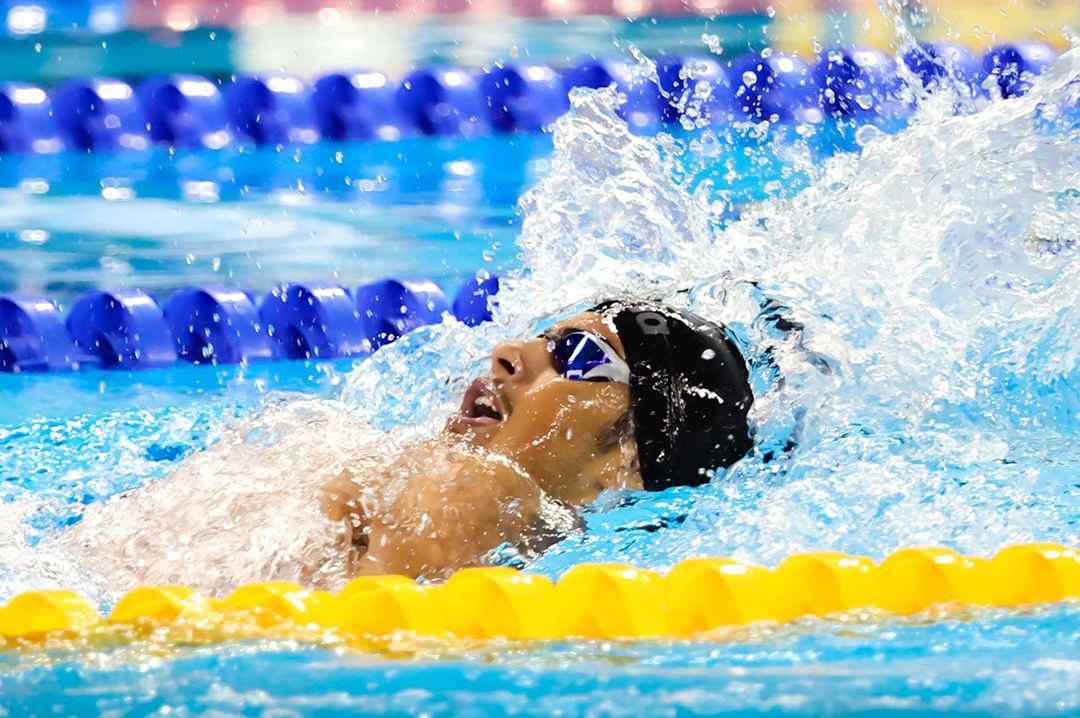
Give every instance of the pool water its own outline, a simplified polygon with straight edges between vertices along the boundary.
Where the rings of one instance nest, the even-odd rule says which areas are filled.
[[[821,621],[765,636],[738,636],[728,641],[497,646],[465,652],[420,651],[415,657],[388,660],[285,645],[249,644],[219,648],[183,650],[166,660],[124,654],[93,663],[77,660],[25,667],[0,678],[12,715],[39,715],[54,710],[63,715],[294,715],[479,716],[502,715],[538,716],[595,714],[617,716],[780,715],[922,716],[961,713],[972,716],[1075,714],[1076,709],[1076,607],[1026,615],[986,616],[946,624],[898,625],[896,621],[852,626]],[[965,660],[978,650],[978,666]]]
[[[57,156],[0,155],[0,292],[39,294],[64,303],[89,289],[135,287],[164,297],[182,287],[202,284],[234,286],[261,293],[287,281],[336,281],[348,287],[379,278],[421,276],[434,280],[449,292],[477,271],[503,272],[521,265],[515,240],[520,224],[518,198],[550,170],[551,135],[524,133],[471,139],[415,138],[389,143],[357,142],[199,152],[160,150],[118,153],[64,153]],[[706,185],[711,201],[724,203],[723,217],[731,219],[744,207],[777,193],[793,194],[805,184],[805,172],[797,164],[854,146],[851,129],[823,126],[802,155],[788,146],[793,128],[748,125],[705,137],[672,125],[670,129],[688,148],[686,175],[695,186]],[[708,166],[694,166],[690,156],[708,153]]]
[[[0,600],[32,587],[73,586],[106,605],[117,589],[57,549],[52,539],[96,501],[169,474],[189,456],[283,408],[308,406],[412,437],[433,431],[491,346],[618,291],[647,292],[727,321],[752,362],[756,451],[705,487],[653,494],[610,493],[586,510],[588,528],[532,562],[507,554],[505,561],[555,577],[581,561],[616,560],[662,571],[688,556],[724,555],[769,566],[794,551],[831,549],[880,559],[900,546],[942,544],[979,556],[1025,540],[1080,544],[1080,236],[1080,158],[1075,127],[1046,109],[1076,103],[1080,53],[1065,54],[1027,97],[994,103],[979,115],[952,117],[951,105],[928,97],[911,127],[895,136],[875,131],[845,132],[840,154],[787,128],[742,128],[734,135],[635,136],[617,119],[609,92],[581,93],[551,139],[486,139],[461,144],[417,143],[409,165],[387,159],[388,173],[335,169],[337,150],[366,167],[367,148],[213,158],[192,176],[223,178],[196,198],[175,169],[102,186],[55,175],[41,195],[19,180],[0,207],[5,243],[0,283],[66,298],[93,284],[129,284],[164,293],[184,284],[226,280],[259,291],[283,280],[333,278],[348,284],[401,272],[429,274],[449,286],[482,267],[513,275],[492,323],[471,330],[454,324],[425,328],[357,364],[278,363],[245,367],[185,367],[128,374],[93,371],[67,376],[0,376]],[[1077,605],[1065,604],[1012,611],[981,609],[939,620],[861,615],[735,630],[696,641],[449,645],[402,644],[394,658],[277,641],[180,648],[166,655],[129,649],[0,655],[0,713],[155,715],[559,715],[924,715],[955,711],[976,715],[1073,715],[1080,707]],[[284,488],[292,479],[278,467],[251,465],[251,476]],[[245,164],[252,178],[236,184],[218,171]],[[372,188],[358,191],[342,176],[374,178]],[[84,176],[130,177],[109,166]],[[778,328],[777,313],[799,324],[795,332]],[[280,425],[303,437],[303,421]]]
[[[515,203],[523,187],[545,170],[551,139],[540,134],[466,141],[426,138],[390,143],[323,144],[294,148],[171,154],[165,150],[144,153],[63,155],[49,158],[0,157],[0,172],[6,171],[7,198],[0,207],[0,291],[42,294],[65,301],[92,287],[134,287],[164,295],[181,287],[206,283],[240,287],[261,293],[287,281],[337,281],[349,286],[385,277],[426,276],[451,288],[482,268],[497,270],[514,263]]]

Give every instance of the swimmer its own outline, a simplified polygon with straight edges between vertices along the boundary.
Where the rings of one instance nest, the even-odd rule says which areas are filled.
[[[652,301],[615,300],[551,326],[537,338],[499,343],[492,352],[490,373],[472,383],[442,434],[422,443],[398,446],[394,437],[361,425],[349,413],[321,400],[294,400],[270,406],[241,431],[227,432],[210,448],[186,458],[174,474],[93,507],[61,540],[110,586],[121,588],[151,584],[183,584],[217,595],[247,581],[289,580],[314,588],[338,589],[352,577],[389,573],[436,578],[464,567],[489,563],[495,550],[511,547],[529,558],[582,527],[574,507],[588,504],[606,489],[656,490],[707,483],[715,470],[732,465],[752,448],[747,415],[753,399],[744,360],[722,326]]]
[[[533,555],[580,526],[574,506],[590,503],[605,489],[662,490],[672,486],[707,484],[716,469],[729,467],[752,447],[746,415],[752,402],[746,363],[722,327],[657,302],[610,301],[551,327],[532,340],[499,343],[492,352],[490,374],[475,381],[467,391],[460,409],[448,422],[446,435],[420,448],[441,470],[414,476],[408,488],[392,500],[366,477],[347,470],[330,489],[330,517],[343,523],[348,539],[352,575],[374,574],[437,575],[480,562],[484,554],[505,543]]]

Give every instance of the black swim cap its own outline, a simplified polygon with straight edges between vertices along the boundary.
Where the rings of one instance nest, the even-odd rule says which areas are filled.
[[[753,401],[746,362],[723,326],[658,302],[635,300],[611,300],[593,308],[612,323],[622,343],[631,372],[630,385],[633,421],[644,488],[653,492],[677,485],[700,485],[709,482],[713,469],[726,468],[741,458],[752,448],[747,413]]]

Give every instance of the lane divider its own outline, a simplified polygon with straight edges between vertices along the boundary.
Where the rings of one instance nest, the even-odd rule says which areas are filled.
[[[420,326],[440,323],[449,315],[472,327],[491,318],[489,299],[499,291],[499,276],[483,275],[467,280],[450,303],[436,283],[421,279],[386,279],[366,284],[351,290],[339,285],[309,282],[283,285],[268,292],[261,302],[239,288],[191,287],[177,291],[161,307],[152,295],[135,289],[87,292],[77,299],[64,319],[57,304],[40,296],[0,295],[0,372],[58,372],[90,367],[130,370],[166,367],[181,361],[199,364],[233,364],[282,359],[333,359],[364,356]]]
[[[876,49],[835,47],[822,52],[812,63],[792,54],[764,50],[726,61],[713,56],[662,56],[657,59],[658,83],[637,78],[630,64],[619,58],[585,59],[562,69],[532,62],[513,62],[478,71],[447,65],[420,66],[395,83],[385,74],[371,70],[327,74],[311,84],[290,74],[238,75],[220,83],[200,76],[177,74],[149,78],[134,88],[118,78],[71,79],[50,91],[28,83],[0,82],[0,153],[53,153],[63,150],[142,150],[157,144],[173,147],[218,149],[234,143],[274,146],[330,140],[392,140],[407,136],[464,136],[521,131],[542,131],[569,108],[568,93],[576,87],[597,88],[614,84],[627,99],[618,111],[632,127],[642,129],[680,121],[691,105],[694,116],[718,125],[736,120],[820,122],[828,117],[857,121],[904,119],[913,112],[894,57]],[[979,57],[963,46],[945,43],[919,45],[899,59],[928,86],[953,78],[968,96],[957,109],[977,110],[989,100],[992,86],[1004,97],[1021,96],[1056,57],[1053,49],[1040,41],[1023,41],[996,46]]]
[[[362,646],[379,647],[379,639],[401,632],[450,639],[587,639],[705,637],[717,629],[760,622],[784,623],[803,617],[829,617],[862,608],[906,616],[937,608],[935,616],[948,619],[950,607],[973,606],[1015,607],[1080,598],[1080,552],[1054,543],[1007,546],[991,559],[963,556],[948,548],[909,548],[896,551],[879,565],[867,558],[828,552],[792,555],[771,570],[726,559],[689,559],[678,564],[666,575],[621,564],[579,564],[557,581],[507,568],[470,568],[457,572],[441,585],[422,585],[400,575],[355,578],[339,594],[306,590],[292,583],[275,582],[241,586],[223,599],[201,597],[187,587],[140,587],[123,596],[106,619],[80,595],[69,591],[29,591],[16,596],[0,612],[0,635],[13,647],[53,638],[136,627],[143,634],[182,624],[184,640],[192,640],[191,626],[203,626],[203,641],[260,636],[299,637],[330,636]]]

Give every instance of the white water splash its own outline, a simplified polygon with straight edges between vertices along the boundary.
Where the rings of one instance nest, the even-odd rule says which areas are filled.
[[[486,354],[497,340],[526,333],[614,294],[649,294],[729,324],[753,363],[757,448],[708,487],[645,497],[607,496],[598,501],[587,536],[566,541],[533,566],[553,573],[582,560],[623,560],[660,569],[691,555],[729,555],[769,564],[798,549],[836,549],[881,556],[901,545],[943,543],[984,555],[1007,543],[1037,539],[1080,543],[1079,442],[1080,258],[1074,228],[1080,225],[1080,162],[1074,129],[1045,129],[1048,108],[1071,102],[1080,73],[1080,50],[1064,55],[1026,97],[993,103],[979,115],[946,117],[943,103],[928,103],[910,128],[896,136],[864,133],[862,155],[841,155],[811,169],[811,186],[792,200],[772,200],[724,230],[707,188],[690,189],[694,168],[710,165],[670,138],[635,137],[616,116],[611,91],[576,93],[573,111],[557,123],[551,173],[523,202],[523,270],[500,296],[495,322],[473,330],[452,323],[423,330],[383,350],[348,374],[337,402],[293,400],[223,433],[217,446],[187,462],[176,477],[147,486],[133,511],[120,499],[90,510],[79,530],[33,551],[38,558],[73,551],[111,586],[183,582],[215,591],[247,581],[279,579],[335,585],[344,578],[331,549],[338,537],[319,511],[318,487],[358,454],[392,451],[437,432],[470,378],[486,370]],[[71,577],[51,557],[30,575]],[[390,433],[389,445],[375,448],[369,424]],[[777,316],[802,328],[786,332]],[[694,152],[723,145],[695,142]]]
[[[727,324],[741,337],[755,370],[757,450],[708,488],[668,498],[638,499],[638,507],[598,516],[591,536],[567,542],[536,565],[554,571],[581,560],[629,560],[661,568],[690,555],[729,555],[769,563],[798,550],[839,549],[881,556],[902,545],[944,543],[985,556],[1007,543],[1036,540],[1077,542],[1080,394],[1080,256],[1073,228],[1080,224],[1080,160],[1074,128],[1042,126],[1047,107],[1071,103],[1080,71],[1080,50],[1066,53],[1025,98],[994,102],[981,114],[952,117],[951,102],[928,101],[910,128],[896,135],[863,134],[863,153],[838,156],[813,169],[811,186],[792,200],[772,200],[723,231],[706,198],[678,183],[680,148],[669,138],[634,137],[614,115],[614,98],[604,91],[575,96],[573,112],[557,124],[551,174],[523,200],[525,219],[520,239],[526,268],[500,302],[495,323],[476,331],[444,328],[424,352],[444,358],[441,375],[483,371],[483,349],[502,336],[521,334],[613,294],[655,295]],[[393,350],[350,376],[348,398],[362,413],[383,411],[377,387],[393,384],[396,397],[431,386],[397,367]],[[684,517],[681,528],[617,535],[613,532],[646,523],[671,502]],[[776,312],[802,329],[786,332],[777,327]],[[431,415],[422,401],[406,421]]]
[[[322,503],[327,486],[358,455],[376,455],[383,436],[353,419],[332,402],[293,398],[271,402],[258,416],[224,432],[216,444],[184,461],[172,476],[150,482],[133,493],[116,495],[107,502],[89,506],[79,525],[42,543],[41,552],[66,552],[105,580],[113,597],[139,585],[187,585],[209,596],[227,592],[239,584],[261,581],[290,581],[317,588],[340,588],[347,579],[340,527],[329,522]],[[110,596],[95,594],[99,601]]]
[[[769,564],[797,550],[840,549],[880,556],[902,545],[946,543],[973,553],[990,554],[1005,543],[1045,539],[1077,543],[1080,495],[1074,480],[1080,464],[1080,381],[1080,253],[1073,230],[1080,218],[1075,196],[1080,183],[1080,154],[1071,128],[1039,129],[1045,107],[1071,103],[1080,69],[1080,50],[1065,54],[1025,98],[995,102],[981,114],[947,118],[927,112],[898,136],[877,135],[859,155],[843,155],[824,163],[809,188],[792,201],[772,201],[723,232],[702,239],[696,231],[670,231],[653,222],[643,236],[653,252],[625,252],[621,269],[594,277],[601,292],[654,290],[708,317],[729,322],[745,338],[759,369],[755,412],[760,450],[686,502],[690,515],[682,529],[642,534],[636,544],[621,544],[618,556],[661,567],[686,556],[731,554]],[[557,257],[536,242],[529,265],[557,273],[559,266],[584,266],[608,247],[563,249]],[[588,541],[542,566],[590,558],[616,558],[609,545]],[[673,194],[667,189],[636,198],[639,206],[671,208]],[[766,319],[776,308],[804,329],[784,334]],[[761,461],[793,434],[798,446],[782,461]],[[587,236],[607,218],[591,218],[588,227],[562,227],[563,236]],[[603,202],[587,184],[572,192],[578,205]],[[635,273],[660,279],[652,284],[637,281]],[[552,176],[539,194],[563,182]],[[579,277],[569,289],[589,284]]]

